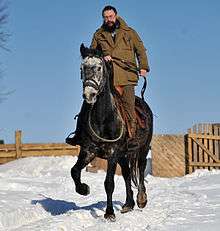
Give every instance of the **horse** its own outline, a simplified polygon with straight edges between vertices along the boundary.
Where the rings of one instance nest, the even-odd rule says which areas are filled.
[[[124,178],[126,190],[126,199],[121,211],[122,214],[133,210],[135,203],[133,196],[132,183],[138,188],[137,201],[138,208],[144,208],[147,203],[147,197],[146,188],[144,182],[144,174],[147,162],[146,157],[150,148],[150,143],[152,138],[153,128],[153,115],[151,110],[147,103],[136,96],[135,101],[142,109],[145,116],[146,128],[137,127],[137,136],[140,144],[137,150],[133,151],[129,151],[127,147],[128,131],[127,127],[117,106],[116,99],[116,92],[112,83],[112,75],[107,63],[104,60],[100,51],[95,49],[86,48],[82,43],[80,49],[82,59],[81,66],[81,77],[83,84],[83,95],[84,101],[76,124],[80,123],[82,142],[80,146],[80,152],[76,163],[71,169],[71,176],[75,184],[75,189],[77,193],[85,196],[89,194],[90,190],[88,185],[81,182],[81,170],[87,165],[96,157],[102,158],[107,160],[107,169],[104,184],[107,197],[107,205],[104,218],[113,222],[116,218],[113,207],[112,196],[115,187],[114,180],[114,176],[117,164],[120,165],[123,178]]]

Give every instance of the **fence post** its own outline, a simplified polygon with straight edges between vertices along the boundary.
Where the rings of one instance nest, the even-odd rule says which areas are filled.
[[[22,157],[22,151],[21,147],[22,149],[21,139],[21,135],[22,131],[21,130],[17,130],[16,132],[15,130],[15,141],[16,155],[16,159],[18,159]]]
[[[193,151],[192,153],[193,148],[192,139],[188,136],[192,133],[192,129],[190,129],[192,128],[188,129],[187,141],[188,149],[188,170],[189,172],[187,173],[191,174],[194,170],[194,167],[191,166],[191,164],[193,160]]]

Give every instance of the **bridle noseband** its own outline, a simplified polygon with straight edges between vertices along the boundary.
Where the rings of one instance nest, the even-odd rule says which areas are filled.
[[[85,89],[85,87],[91,87],[98,91],[99,91],[99,84],[93,79],[86,79],[84,83],[83,81],[83,89]]]

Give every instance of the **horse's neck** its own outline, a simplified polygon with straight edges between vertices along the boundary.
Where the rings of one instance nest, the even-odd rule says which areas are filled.
[[[109,82],[107,81],[104,88],[102,93],[100,95],[97,101],[96,106],[96,113],[99,115],[97,119],[100,120],[96,122],[101,122],[107,118],[107,117],[114,116],[113,96],[112,96],[109,84]]]
[[[110,86],[109,82],[109,78],[108,77],[103,90],[99,96],[92,110],[92,122],[94,130],[96,131],[99,136],[109,139],[113,139],[117,136],[118,132],[118,129],[121,121],[118,120],[118,115],[115,109],[115,105]]]

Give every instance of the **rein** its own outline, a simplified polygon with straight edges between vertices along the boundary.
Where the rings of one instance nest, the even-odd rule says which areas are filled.
[[[107,139],[100,136],[96,133],[92,127],[91,122],[91,113],[93,108],[93,106],[89,112],[88,122],[89,124],[89,128],[93,136],[94,136],[99,140],[103,142],[112,143],[116,142],[122,138],[124,131],[123,121],[121,117],[121,115],[119,112],[118,114],[120,118],[121,122],[120,134],[117,138],[113,139]]]
[[[129,61],[126,61],[122,59],[115,57],[114,56],[112,61],[117,65],[123,69],[126,70],[133,72],[135,72],[137,75],[140,70],[140,68],[137,68],[135,64]],[[144,83],[141,90],[141,97],[144,102],[145,98],[144,100],[144,95],[147,85],[147,81],[145,76],[141,76],[144,78]],[[122,62],[124,65],[124,66],[121,64]]]
[[[120,133],[118,137],[114,139],[107,139],[100,136],[96,133],[92,126],[91,121],[91,114],[93,109],[93,105],[89,111],[88,122],[88,126],[92,136],[93,136],[97,139],[101,141],[101,142],[112,143],[116,142],[121,139],[124,133],[124,127],[123,120],[120,113],[117,114],[119,115],[121,122]],[[103,89],[105,84],[105,80],[104,82],[101,86],[101,88],[98,84],[94,79],[90,78],[89,78],[83,83],[83,87],[90,86],[97,90],[98,92],[102,92]],[[103,65],[103,69],[104,71],[103,76],[106,72],[108,75],[106,64],[102,58]]]

